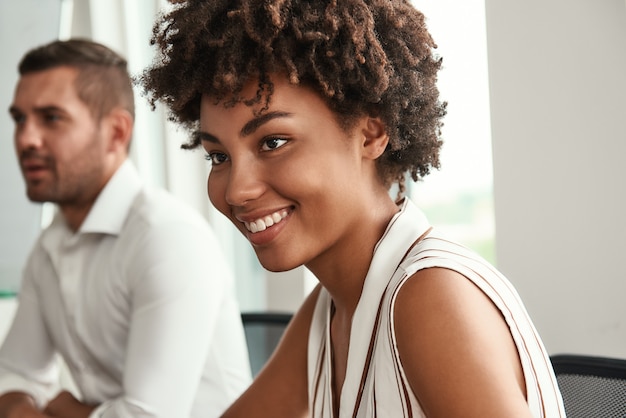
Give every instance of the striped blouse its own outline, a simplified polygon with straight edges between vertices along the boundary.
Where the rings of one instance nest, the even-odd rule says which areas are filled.
[[[425,216],[409,199],[405,199],[399,212],[392,220],[377,246],[352,323],[346,375],[340,397],[339,418],[392,417],[426,417],[411,390],[396,349],[393,316],[394,302],[399,289],[407,279],[420,269],[431,267],[443,267],[459,272],[477,285],[501,311],[509,327],[520,356],[527,389],[527,402],[535,418],[565,417],[562,400],[547,352],[517,293],[509,281],[487,262],[471,251],[442,237],[432,230]],[[332,368],[330,340],[331,297],[322,287],[314,312],[309,338],[308,355],[309,397],[311,416],[315,418],[333,418],[332,397]],[[407,249],[426,232],[425,237],[405,256]]]

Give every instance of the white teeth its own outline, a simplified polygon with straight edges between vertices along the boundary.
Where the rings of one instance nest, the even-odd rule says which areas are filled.
[[[288,210],[282,210],[274,213],[252,222],[244,222],[245,227],[251,232],[254,233],[263,231],[272,226],[278,223],[284,219],[288,214]]]
[[[264,231],[267,227],[263,219],[260,219],[254,222],[256,224],[257,230],[258,231]]]

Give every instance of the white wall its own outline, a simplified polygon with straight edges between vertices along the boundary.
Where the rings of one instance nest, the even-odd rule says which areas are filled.
[[[41,205],[29,202],[26,196],[24,185],[15,154],[13,143],[13,123],[7,111],[12,101],[15,85],[18,79],[18,62],[26,50],[54,39],[58,36],[60,13],[60,0],[24,0],[18,2],[0,1],[0,50],[2,54],[2,63],[0,71],[0,194],[2,201],[0,208],[0,291],[14,292],[18,290],[23,265],[40,230]]]
[[[622,0],[530,0],[520,1],[486,0],[486,8],[494,169],[494,188],[498,266],[516,285],[550,353],[583,353],[626,357],[626,174],[624,170],[626,154],[626,3]]]

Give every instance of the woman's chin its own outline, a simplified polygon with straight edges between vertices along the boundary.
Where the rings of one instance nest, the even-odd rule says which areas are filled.
[[[283,257],[270,256],[257,252],[257,257],[259,261],[263,268],[271,272],[277,273],[284,272],[295,269],[301,265],[301,263],[291,262]]]

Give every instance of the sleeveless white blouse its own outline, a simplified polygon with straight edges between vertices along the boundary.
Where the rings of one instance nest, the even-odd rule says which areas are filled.
[[[487,262],[471,251],[440,236],[432,230],[425,216],[409,199],[405,199],[399,213],[393,218],[375,249],[375,253],[365,281],[361,297],[353,317],[345,381],[341,392],[339,417],[333,417],[332,384],[332,367],[330,341],[331,297],[322,287],[314,312],[309,338],[308,354],[309,398],[311,417],[319,418],[426,417],[407,381],[396,347],[393,313],[396,294],[405,281],[421,268],[442,267],[459,272],[478,286],[501,311],[510,329],[520,357],[526,383],[528,404],[535,418],[565,417],[563,403],[549,358],[544,346],[516,291],[506,278]],[[416,240],[427,232],[425,237],[405,256],[406,252]]]

